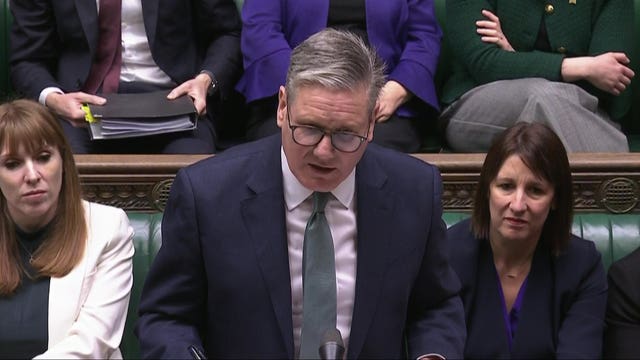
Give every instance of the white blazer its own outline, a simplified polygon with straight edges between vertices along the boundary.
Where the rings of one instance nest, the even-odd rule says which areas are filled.
[[[88,229],[88,237],[85,253],[80,263],[65,277],[50,279],[48,326],[48,350],[35,358],[63,359],[78,358],[107,359],[122,359],[119,347],[123,334],[130,294],[133,282],[132,259],[134,252],[133,239],[133,230],[124,211],[113,207],[83,201]]]

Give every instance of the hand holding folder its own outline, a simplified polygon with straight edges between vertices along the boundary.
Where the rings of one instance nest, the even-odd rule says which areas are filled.
[[[169,92],[168,90],[145,93],[119,94],[107,94],[103,95],[107,100],[104,105],[87,104],[83,108],[86,114],[85,118],[89,124],[90,133],[93,140],[100,139],[110,139],[145,136],[172,132],[192,130],[197,127],[197,111],[190,97],[184,96],[171,100],[166,97]]]

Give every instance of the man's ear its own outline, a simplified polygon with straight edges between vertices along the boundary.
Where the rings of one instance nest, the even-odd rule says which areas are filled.
[[[280,86],[278,93],[278,104],[276,117],[277,125],[281,128],[286,120],[287,110],[287,101],[286,90],[284,86]]]
[[[379,113],[379,108],[380,106],[378,101],[377,100],[373,110],[370,115],[367,138],[368,142],[372,142],[373,138],[374,130],[376,122],[378,111]]]
[[[375,104],[371,115],[374,122],[375,122],[378,116],[380,109],[380,103],[377,99]]]

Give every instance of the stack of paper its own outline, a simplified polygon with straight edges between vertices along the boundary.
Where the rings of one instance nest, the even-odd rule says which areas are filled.
[[[104,105],[98,105],[88,104],[87,120],[89,124],[91,139],[109,139],[144,136],[181,131],[192,130],[197,127],[197,113],[194,105],[190,97],[184,96],[174,100],[168,100],[166,97],[169,91],[159,91],[148,93],[122,94],[109,94],[101,95],[108,100]]]

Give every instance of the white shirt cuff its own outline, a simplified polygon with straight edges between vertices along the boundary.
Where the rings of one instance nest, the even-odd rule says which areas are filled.
[[[46,106],[46,99],[48,95],[54,92],[61,93],[59,94],[64,94],[64,93],[60,88],[54,87],[48,87],[41,91],[41,92],[38,99],[41,104]]]

